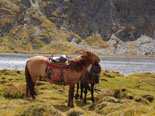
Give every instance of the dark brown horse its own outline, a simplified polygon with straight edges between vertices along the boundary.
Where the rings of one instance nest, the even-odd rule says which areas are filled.
[[[93,52],[89,50],[85,51],[82,51],[84,52],[80,55],[76,57],[69,60],[69,64],[68,68],[63,70],[64,80],[65,83],[62,85],[67,85],[69,86],[68,101],[68,106],[73,107],[74,107],[73,101],[74,93],[75,84],[77,84],[78,83],[81,76],[87,69],[89,65],[95,62],[99,62],[100,60],[98,56]],[[36,56],[29,58],[26,63],[25,69],[26,83],[26,94],[28,97],[29,90],[33,99],[35,99],[35,97],[36,93],[35,93],[34,89],[36,82],[37,81],[39,77],[44,77],[45,79],[51,83],[57,84],[59,84],[52,80],[53,79],[47,78],[45,76],[46,70],[48,65],[47,64],[47,59],[49,58],[42,56]]]
[[[91,64],[86,71],[86,72],[83,73],[80,80],[80,84],[81,92],[80,99],[82,99],[83,95],[83,89],[85,89],[84,93],[85,93],[84,101],[82,102],[86,103],[87,89],[91,91],[91,99],[93,103],[94,101],[94,84],[99,83],[99,75],[101,71],[101,67],[99,63],[98,62],[94,62],[96,63]],[[75,98],[76,96],[76,100],[77,99],[79,95],[78,93],[79,87],[79,82],[77,85],[77,92]],[[90,89],[89,84],[91,84],[91,88]]]

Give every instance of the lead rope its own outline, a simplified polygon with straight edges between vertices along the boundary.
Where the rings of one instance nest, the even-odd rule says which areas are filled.
[[[96,87],[94,87],[94,91],[98,94],[103,93],[106,93],[104,91],[100,89],[96,89]],[[100,92],[101,93],[99,93],[99,92]]]

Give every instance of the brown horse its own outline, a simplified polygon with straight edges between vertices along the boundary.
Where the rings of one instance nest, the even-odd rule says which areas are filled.
[[[68,102],[68,106],[73,107],[74,107],[73,101],[74,93],[75,84],[77,84],[78,83],[80,78],[83,73],[84,72],[85,72],[89,65],[95,62],[99,62],[100,60],[98,56],[93,52],[89,50],[85,51],[82,51],[84,52],[80,55],[76,57],[69,60],[69,66],[68,68],[64,70],[64,82],[66,83],[62,85],[69,85],[69,89],[68,98],[69,96]],[[44,77],[47,81],[51,82],[49,83],[59,84],[54,81],[51,80],[53,79],[47,78],[45,76],[47,65],[47,59],[49,58],[42,56],[35,56],[30,58],[29,58],[26,63],[25,69],[26,83],[26,94],[28,97],[29,90],[33,99],[35,99],[35,97],[36,93],[35,93],[34,89],[36,82],[37,81],[39,77]]]
[[[98,62],[94,62],[96,63],[91,64],[86,71],[86,72],[83,73],[81,77],[80,82],[79,80],[80,84],[81,92],[80,99],[82,99],[83,95],[83,88],[85,89],[84,93],[85,93],[84,101],[82,102],[86,103],[87,89],[91,91],[91,99],[93,103],[94,101],[94,93],[93,95],[94,91],[94,84],[99,83],[99,75],[101,71],[101,67],[99,63]],[[79,88],[79,84],[78,82],[77,87],[77,92],[75,98],[77,99],[79,95],[78,92]],[[91,88],[90,89],[89,84],[91,84]]]

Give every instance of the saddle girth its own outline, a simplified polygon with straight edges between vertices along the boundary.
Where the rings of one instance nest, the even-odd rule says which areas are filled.
[[[64,71],[69,68],[69,63],[67,59],[63,58],[63,61],[61,57],[61,61],[59,57],[58,60],[56,60],[52,57],[49,57],[48,59],[47,57],[47,67],[45,73],[45,77],[51,80],[57,84],[61,84],[65,85],[65,82]]]

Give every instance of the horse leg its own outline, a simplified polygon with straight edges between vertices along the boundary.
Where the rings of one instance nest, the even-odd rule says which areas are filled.
[[[69,95],[68,106],[70,107],[74,107],[73,100],[74,95],[74,91],[75,85],[70,85],[69,90]]]
[[[77,84],[77,90],[75,98],[78,99],[79,95],[78,93],[79,89],[79,81]]]
[[[94,83],[91,83],[91,97],[93,104],[94,102]]]
[[[29,91],[33,99],[35,99],[35,96],[33,95],[37,95],[34,89],[34,85],[35,87],[34,83],[33,85],[26,86],[26,97],[30,96],[29,95]],[[32,87],[31,88],[31,86],[32,86]]]
[[[26,94],[28,95],[29,90],[30,92],[31,97],[32,95],[32,99],[35,99],[35,95],[37,95],[35,92],[34,87],[35,85],[32,81],[30,76],[27,80],[27,87]]]
[[[27,85],[26,86],[26,96],[27,98],[29,94],[27,93],[29,93],[29,89]]]
[[[33,87],[34,95],[37,95],[37,93],[36,93],[34,88],[35,86],[35,84],[33,84]]]
[[[80,83],[81,92],[80,99],[84,98],[83,97],[83,87],[84,89],[83,84],[81,81]]]
[[[82,102],[86,103],[86,99],[87,93],[88,84],[85,84],[85,94],[84,101]]]
[[[35,94],[34,87],[35,85],[32,81],[31,76],[27,67],[27,63],[25,69],[26,85],[26,96],[28,96],[28,93],[30,89],[30,93],[33,99],[35,99],[36,92]]]

